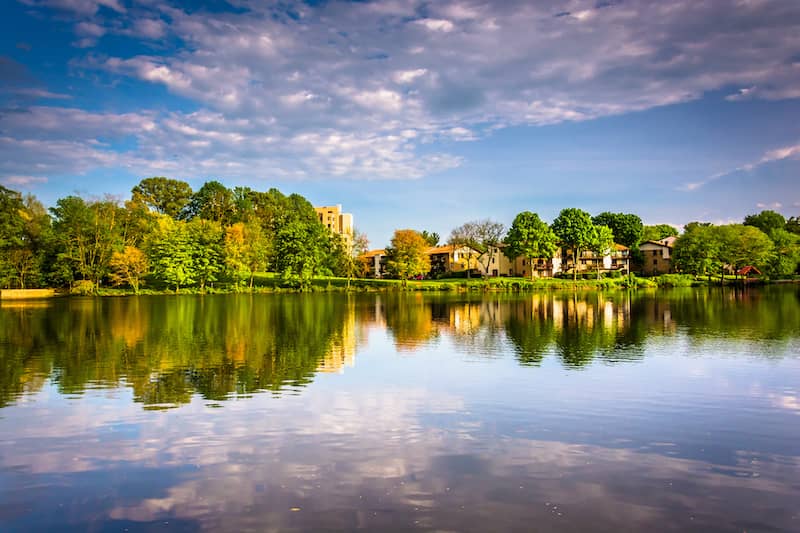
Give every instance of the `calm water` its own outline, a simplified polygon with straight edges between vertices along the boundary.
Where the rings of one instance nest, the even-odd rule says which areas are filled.
[[[66,299],[49,302],[0,304],[0,531],[278,531],[295,530],[580,531],[800,531],[800,292],[796,286],[744,291],[694,290],[636,294],[436,295],[290,295]]]

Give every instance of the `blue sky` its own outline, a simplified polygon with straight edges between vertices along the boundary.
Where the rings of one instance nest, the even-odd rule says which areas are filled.
[[[509,225],[517,211],[532,210],[551,221],[563,207],[635,212],[647,223],[728,222],[769,207],[790,216],[800,214],[800,1],[785,0],[611,2],[565,1],[278,1],[161,2],[153,0],[6,0],[0,18],[0,184],[34,194],[49,205],[67,194],[126,197],[142,177],[161,175],[186,180],[196,189],[206,180],[303,194],[316,205],[343,204],[376,247],[385,245],[394,228],[430,229],[444,236],[467,220],[490,217]]]

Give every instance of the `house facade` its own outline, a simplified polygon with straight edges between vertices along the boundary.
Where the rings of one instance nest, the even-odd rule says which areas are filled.
[[[676,237],[669,237],[656,241],[647,241],[639,245],[639,249],[642,254],[642,258],[641,273],[648,275],[656,275],[670,273],[672,269],[671,261],[673,248]]]

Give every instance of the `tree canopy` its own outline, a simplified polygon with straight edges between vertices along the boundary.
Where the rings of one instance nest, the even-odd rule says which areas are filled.
[[[588,247],[593,237],[594,227],[591,217],[588,212],[575,208],[566,208],[561,211],[559,215],[554,221],[551,228],[560,240],[562,245],[572,249],[573,257],[573,279],[577,279],[577,263],[582,251]]]
[[[606,226],[611,229],[614,241],[630,248],[634,248],[642,241],[644,233],[644,226],[640,217],[634,214],[604,212],[592,218],[592,222],[596,225]]]
[[[517,214],[505,238],[506,247],[503,252],[510,258],[524,257],[528,259],[543,258],[551,259],[558,248],[556,236],[549,226],[535,213],[525,211]],[[531,269],[531,276],[533,276],[533,269]]]
[[[426,252],[428,243],[419,232],[409,229],[401,229],[394,232],[390,245],[386,250],[388,255],[387,270],[392,274],[403,280],[426,274],[430,269],[430,260]]]

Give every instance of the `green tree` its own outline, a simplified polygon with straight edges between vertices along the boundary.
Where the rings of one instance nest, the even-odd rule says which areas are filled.
[[[506,247],[504,252],[509,258],[514,259],[521,256],[526,258],[530,261],[537,258],[546,258],[550,261],[558,248],[556,236],[548,225],[535,213],[524,211],[516,216],[505,238]],[[533,271],[531,267],[531,277],[533,277]]]
[[[217,281],[224,270],[224,263],[223,242],[224,238],[222,226],[217,221],[202,219],[192,219],[187,226],[192,252],[192,261],[194,277],[199,286],[200,291],[204,293],[208,285]]]
[[[770,276],[782,276],[791,275],[795,273],[800,265],[800,236],[783,229],[775,229],[769,234],[774,246],[774,253],[767,270]]]
[[[192,285],[195,281],[194,248],[186,222],[177,221],[165,215],[158,218],[154,232],[150,236],[147,248],[148,259],[153,271],[154,277],[167,285],[175,288],[175,293],[179,292],[181,286]]]
[[[183,209],[180,217],[186,220],[202,219],[216,222],[223,225],[229,224],[234,217],[234,193],[218,181],[208,181],[201,188],[192,195],[189,201]]]
[[[256,272],[267,270],[270,253],[270,243],[264,231],[256,221],[244,223],[240,222],[226,228],[224,245],[225,261],[229,272],[238,285],[248,279],[250,291],[253,289],[254,277]]]
[[[797,235],[800,235],[800,217],[790,217],[787,221],[785,227],[786,230]]]
[[[597,279],[600,279],[600,273],[602,262],[602,258],[610,254],[613,249],[614,243],[614,233],[608,226],[600,225],[595,225],[593,229],[590,241],[587,248],[595,254]]]
[[[158,213],[177,218],[192,196],[192,190],[188,183],[164,177],[152,177],[143,179],[139,184],[132,189],[132,201],[143,204]]]
[[[678,236],[679,232],[675,227],[668,224],[658,224],[656,225],[652,225],[644,226],[643,236],[642,234],[641,242],[648,241],[657,241],[672,236]]]
[[[92,281],[96,290],[103,278],[109,272],[109,262],[114,251],[121,246],[121,236],[119,232],[120,208],[111,200],[87,202],[78,196],[70,196],[57,201],[56,207],[50,209],[54,217],[54,231],[62,260],[74,270],[82,279]]]
[[[691,222],[685,226],[683,234],[678,237],[674,244],[672,255],[672,261],[676,270],[697,275],[709,275],[709,280],[713,272],[718,271],[722,266],[718,259],[721,242],[718,235],[710,224],[697,222]]]
[[[330,243],[330,232],[315,219],[311,221],[298,219],[289,222],[279,229],[275,237],[274,262],[284,282],[296,285],[302,288],[308,287],[313,277],[324,258]]]
[[[755,266],[761,270],[765,270],[773,258],[774,245],[768,236],[756,227],[736,224],[718,226],[714,229],[719,233],[721,245],[719,249],[719,260],[735,272],[745,266],[751,265]]]
[[[597,226],[601,225],[609,227],[613,233],[613,237],[615,242],[634,249],[642,240],[644,233],[644,226],[640,217],[634,214],[604,212],[592,218],[593,223]]]
[[[430,271],[430,259],[426,252],[429,245],[419,232],[409,229],[401,229],[394,232],[390,245],[387,249],[387,270],[392,274],[403,280],[403,285],[410,278],[425,274]]]
[[[764,233],[768,235],[774,230],[781,229],[785,229],[786,224],[786,220],[783,215],[772,210],[764,210],[759,213],[746,216],[743,223],[746,226],[756,227]]]
[[[561,211],[559,215],[554,221],[551,228],[560,240],[562,245],[572,250],[573,256],[573,280],[577,280],[578,263],[582,250],[587,248],[591,241],[594,229],[590,214],[577,208],[566,208]]]
[[[435,232],[429,232],[424,229],[421,233],[422,236],[431,247],[437,247],[440,241],[440,235]]]
[[[23,245],[22,236],[23,236],[24,220],[22,215],[24,208],[21,194],[10,189],[0,186],[0,283],[5,287],[10,287],[15,269],[11,259],[11,251],[21,249]]]

